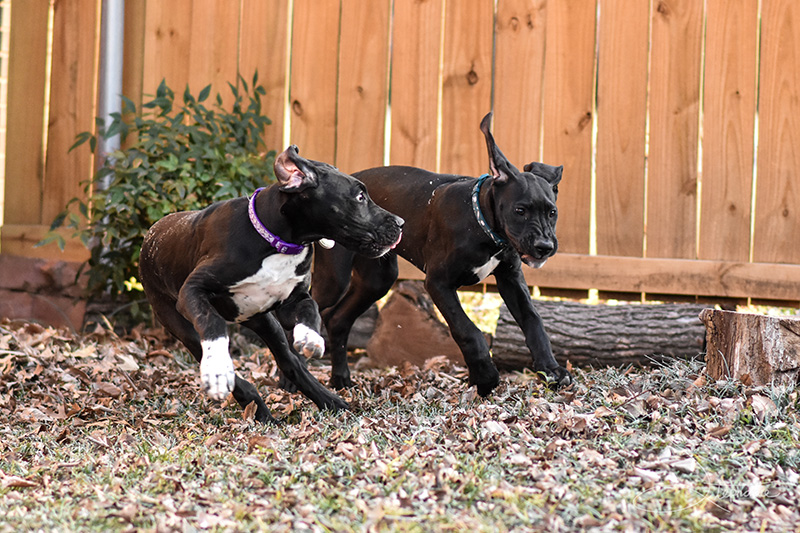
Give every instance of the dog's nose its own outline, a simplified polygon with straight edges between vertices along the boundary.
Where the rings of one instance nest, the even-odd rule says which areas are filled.
[[[534,248],[539,257],[544,257],[549,255],[553,252],[554,248],[552,241],[548,240],[537,240],[534,244]]]
[[[404,225],[405,221],[401,217],[394,215],[395,223],[396,224],[398,228],[402,228]]]

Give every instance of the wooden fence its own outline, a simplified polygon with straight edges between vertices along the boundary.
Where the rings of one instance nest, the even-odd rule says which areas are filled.
[[[533,159],[565,166],[560,190],[559,253],[542,270],[525,270],[530,284],[550,288],[672,295],[800,301],[800,97],[800,2],[791,0],[175,0],[126,1],[124,94],[139,102],[164,78],[178,92],[187,84],[196,92],[208,83],[224,96],[238,72],[249,79],[256,69],[267,91],[266,113],[273,121],[266,134],[270,148],[280,149],[290,140],[308,157],[332,162],[347,172],[391,162],[478,176],[488,167],[478,123],[487,110],[495,110],[494,133],[499,146],[517,167]],[[91,172],[92,158],[83,150],[67,153],[76,133],[94,127],[98,46],[98,0],[54,0],[52,12],[52,56],[48,51],[48,0],[12,1],[6,182],[2,253],[52,255],[55,250],[29,247]],[[403,266],[403,276],[418,277],[411,267]],[[75,246],[64,257],[79,257],[82,251]]]

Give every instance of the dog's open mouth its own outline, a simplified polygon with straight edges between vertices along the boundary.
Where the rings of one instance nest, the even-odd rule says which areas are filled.
[[[524,254],[520,256],[524,263],[530,267],[538,269],[542,267],[547,261],[548,257],[540,258],[536,258],[528,254]]]

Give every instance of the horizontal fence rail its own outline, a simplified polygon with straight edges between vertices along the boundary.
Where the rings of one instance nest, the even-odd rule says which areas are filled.
[[[124,93],[136,103],[154,91],[162,79],[179,94],[188,85],[195,93],[208,84],[225,97],[240,73],[248,81],[256,70],[266,90],[265,111],[274,123],[266,129],[267,148],[279,150],[291,141],[307,157],[330,162],[347,172],[389,163],[478,176],[489,166],[478,124],[485,113],[494,110],[493,136],[507,157],[519,167],[533,160],[565,165],[559,196],[559,253],[544,269],[525,271],[529,284],[547,288],[800,302],[800,181],[800,4],[794,0],[316,0],[153,0],[126,3]],[[16,0],[12,8],[9,74],[7,160],[2,253],[53,254],[53,250],[30,248],[91,172],[93,158],[84,150],[68,151],[76,133],[95,127],[99,19],[97,0]],[[421,275],[405,264],[401,275],[413,278]],[[78,259],[83,252],[77,244],[67,254]]]

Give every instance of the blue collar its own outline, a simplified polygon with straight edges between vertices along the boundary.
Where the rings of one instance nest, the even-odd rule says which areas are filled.
[[[288,243],[282,240],[276,235],[270,232],[264,225],[258,217],[255,210],[255,200],[258,193],[265,188],[261,187],[256,190],[249,201],[248,212],[251,223],[254,228],[265,240],[281,254],[293,255],[297,255],[305,250],[305,246],[296,244]]]
[[[479,202],[479,196],[482,185],[491,175],[485,174],[478,178],[472,189],[471,200],[474,214],[479,224],[483,230],[492,240],[497,246],[502,247],[507,246],[507,241],[495,233],[490,227],[481,210]]]

